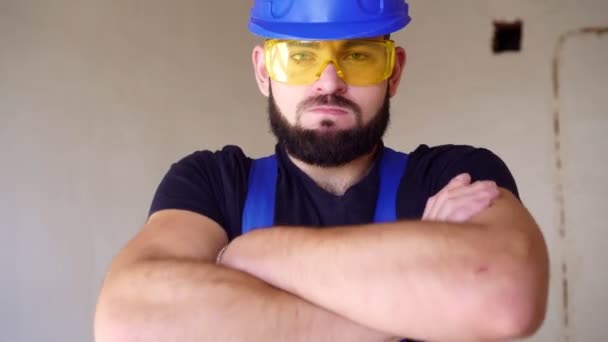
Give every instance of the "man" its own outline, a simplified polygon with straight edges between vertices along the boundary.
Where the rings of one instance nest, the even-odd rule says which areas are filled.
[[[407,156],[384,147],[381,140],[389,120],[389,99],[397,93],[406,59],[405,49],[395,46],[388,36],[409,23],[408,6],[403,0],[368,1],[346,0],[254,1],[250,29],[267,40],[252,51],[253,64],[259,90],[268,97],[271,128],[278,140],[275,156],[252,162],[238,147],[227,147],[217,152],[197,152],[174,164],[158,187],[146,225],[114,260],[101,292],[96,315],[96,340],[101,341],[382,341],[406,338],[429,341],[495,341],[531,335],[541,324],[546,306],[548,275],[547,251],[539,228],[517,197],[515,182],[503,162],[490,151],[466,146],[421,146]]]

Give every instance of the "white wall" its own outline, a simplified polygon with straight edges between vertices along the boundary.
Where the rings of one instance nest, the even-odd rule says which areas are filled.
[[[255,157],[271,151],[274,142],[267,129],[264,99],[257,92],[250,69],[249,50],[256,40],[245,29],[250,2],[97,0],[79,1],[0,0],[0,209],[2,241],[0,251],[0,341],[91,341],[91,318],[101,279],[112,257],[143,223],[154,189],[170,164],[195,149],[214,149],[226,144],[238,144]],[[559,37],[567,31],[588,26],[608,26],[608,2],[603,0],[411,1],[414,20],[410,28],[394,37],[408,49],[408,64],[400,96],[393,103],[393,124],[386,142],[406,151],[421,143],[467,143],[491,148],[506,160],[518,180],[522,197],[542,227],[550,245],[552,261],[551,300],[547,322],[534,341],[601,341],[608,333],[602,321],[607,303],[603,290],[608,284],[608,276],[602,263],[603,243],[607,237],[601,216],[608,208],[603,198],[608,184],[602,176],[606,174],[607,83],[608,35],[577,35],[566,42],[561,53],[561,97],[554,104],[552,86],[552,62]],[[522,53],[495,56],[490,52],[493,19],[524,19],[524,44]],[[555,166],[553,116],[555,107],[561,111],[564,168],[558,173]],[[560,202],[556,201],[557,183],[563,184],[566,236],[559,235]],[[568,282],[568,305],[565,309],[563,283]],[[567,265],[567,277],[563,279],[562,264]]]
[[[600,40],[596,34],[578,34],[567,37],[561,55],[560,99],[559,104],[562,126],[561,134],[562,154],[565,162],[559,175],[563,185],[564,203],[564,215],[562,253],[562,263],[566,271],[567,286],[569,290],[569,320],[572,328],[570,333],[581,341],[600,341],[608,339],[608,328],[597,329],[605,324],[608,315],[607,274],[604,260],[608,254],[605,247],[607,238],[605,216],[607,206],[608,182],[604,179],[608,173],[607,135],[608,131],[608,33]]]

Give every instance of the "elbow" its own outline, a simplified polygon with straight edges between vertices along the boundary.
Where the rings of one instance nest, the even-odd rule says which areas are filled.
[[[108,277],[105,282],[100,292],[95,309],[94,320],[94,342],[126,342],[149,341],[157,341],[160,333],[147,324],[150,317],[146,317],[142,316],[142,304],[128,298],[124,295],[124,291],[117,282],[116,278]]]
[[[478,312],[478,322],[487,322],[482,340],[499,341],[529,337],[536,333],[543,323],[545,318],[548,293],[548,273],[544,267],[521,267],[515,272],[506,272],[503,278],[496,284],[482,307],[482,312]]]
[[[477,303],[473,305],[476,309],[470,311],[470,316],[466,319],[467,323],[461,327],[467,327],[462,332],[467,340],[484,341],[509,341],[529,337],[535,334],[544,322],[546,309],[546,298],[542,295],[537,293],[525,292],[528,290],[519,288],[509,293],[502,292],[500,296],[489,296],[484,299],[482,303]]]
[[[117,312],[121,309],[116,306],[103,292],[100,296],[96,307],[94,321],[94,342],[120,342],[135,341],[127,326],[124,321],[122,323]]]
[[[507,298],[495,301],[502,307],[493,309],[496,314],[488,320],[487,330],[484,333],[483,340],[500,341],[524,338],[529,337],[536,333],[544,321],[546,308],[545,304],[538,298],[532,298],[526,295],[521,295],[517,298]]]
[[[97,342],[126,342],[127,340],[123,335],[118,328],[116,323],[108,314],[108,313],[98,307],[95,313],[94,326],[94,341]]]

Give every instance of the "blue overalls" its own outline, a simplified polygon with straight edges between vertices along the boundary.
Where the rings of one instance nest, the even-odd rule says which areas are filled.
[[[276,155],[268,157],[257,159],[252,162],[249,178],[248,191],[242,216],[242,234],[246,234],[252,230],[274,226],[276,186],[278,174],[278,165]],[[408,163],[408,155],[385,147],[380,163],[380,183],[374,218],[374,223],[393,222],[397,220],[396,206],[397,202],[397,192]]]

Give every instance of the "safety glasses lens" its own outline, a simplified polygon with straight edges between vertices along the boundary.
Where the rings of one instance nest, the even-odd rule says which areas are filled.
[[[319,78],[327,65],[331,62],[345,82],[354,85],[369,85],[376,84],[388,78],[391,74],[394,62],[394,46],[392,41],[358,40],[332,41],[321,41],[267,40],[265,47],[267,68],[272,78],[280,82],[297,85],[308,84],[312,83]]]

